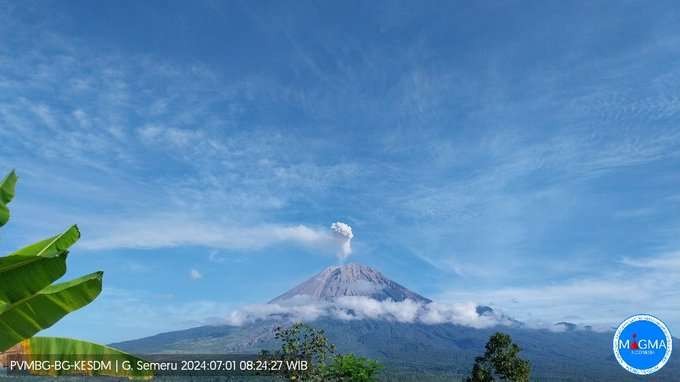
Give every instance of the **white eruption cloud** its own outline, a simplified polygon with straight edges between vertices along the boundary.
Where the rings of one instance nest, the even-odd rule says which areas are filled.
[[[480,314],[477,310],[477,305],[473,303],[447,304],[435,303],[419,303],[409,299],[402,301],[385,300],[381,301],[367,297],[357,296],[349,296],[341,297],[331,302],[327,301],[312,300],[303,296],[297,296],[280,303],[253,305],[247,306],[232,312],[225,318],[226,323],[230,325],[239,326],[260,320],[275,319],[291,321],[305,321],[310,322],[318,319],[327,318],[343,320],[356,320],[365,319],[382,320],[405,323],[418,323],[430,325],[449,323],[477,328],[483,328],[501,325],[511,325],[515,323],[504,315],[492,314]]]
[[[81,244],[84,248],[92,250],[106,250],[126,248],[141,249],[154,249],[187,246],[202,246],[217,250],[259,250],[274,246],[290,244],[302,246],[324,254],[334,254],[342,261],[352,253],[351,241],[354,236],[350,225],[342,222],[335,222],[328,227],[318,226],[269,224],[253,226],[246,226],[213,224],[187,216],[169,216],[161,215],[129,222],[125,225],[107,230],[99,230],[95,225],[93,235]]]
[[[353,234],[352,227],[345,223],[341,222],[335,222],[330,227],[333,232],[335,237],[339,242],[341,246],[340,250],[338,251],[337,255],[340,260],[344,260],[352,253],[351,242],[354,236]]]

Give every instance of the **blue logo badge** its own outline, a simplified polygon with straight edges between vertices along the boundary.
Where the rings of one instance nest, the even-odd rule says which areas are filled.
[[[642,314],[630,317],[618,326],[613,339],[613,350],[618,363],[625,369],[634,374],[643,375],[651,374],[661,369],[669,360],[672,350],[672,338],[670,332],[664,323],[651,315]]]

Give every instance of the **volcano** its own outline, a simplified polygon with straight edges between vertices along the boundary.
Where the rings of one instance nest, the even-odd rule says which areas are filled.
[[[355,296],[368,297],[380,301],[390,300],[395,301],[402,301],[409,299],[418,303],[431,303],[431,300],[420,295],[387,278],[381,273],[367,266],[353,263],[345,265],[329,267],[311,278],[270,301],[269,303],[281,303],[302,296],[318,300],[332,301],[338,297]]]
[[[565,322],[556,323],[556,331],[532,328],[497,313],[488,306],[473,306],[471,315],[481,318],[492,318],[506,324],[489,327],[474,327],[450,322],[432,323],[417,320],[405,321],[375,318],[358,318],[344,319],[328,316],[306,321],[309,325],[324,330],[330,342],[335,344],[340,353],[352,353],[377,360],[385,366],[382,381],[430,381],[459,380],[469,373],[475,357],[483,353],[485,345],[490,336],[499,331],[509,334],[522,350],[521,355],[532,363],[532,376],[542,381],[636,381],[640,380],[620,367],[611,352],[612,332],[597,332]],[[364,299],[389,304],[417,305],[422,309],[435,305],[431,300],[387,278],[380,271],[356,263],[328,268],[259,307],[275,312],[300,300],[320,306],[340,306],[344,299]],[[274,337],[274,328],[291,322],[287,315],[276,314],[239,325],[211,325],[164,333],[145,338],[110,345],[135,354],[157,354],[161,353],[196,354],[258,353],[262,350],[274,350],[281,346]],[[675,352],[666,367],[654,375],[656,381],[677,381],[680,374],[680,358]]]

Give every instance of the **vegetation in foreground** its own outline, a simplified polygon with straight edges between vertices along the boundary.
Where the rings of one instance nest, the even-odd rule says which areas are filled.
[[[296,323],[287,328],[279,327],[275,328],[275,338],[281,342],[281,348],[272,353],[263,350],[262,355],[274,359],[279,359],[284,361],[298,360],[302,359],[311,361],[311,367],[305,371],[286,370],[281,377],[293,381],[368,382],[376,382],[382,366],[373,360],[351,354],[336,354],[335,346],[328,341],[323,330],[319,330],[303,323]]]
[[[466,382],[490,382],[499,381],[528,382],[530,378],[530,369],[531,371],[530,362],[519,357],[520,347],[513,343],[510,335],[498,332],[491,336],[485,347],[485,351],[484,355],[476,358],[472,371],[471,376],[466,379]]]
[[[47,337],[34,337],[38,332],[51,326],[70,313],[87,305],[99,295],[102,289],[103,272],[95,272],[70,281],[53,284],[66,273],[66,262],[70,247],[80,238],[80,232],[75,224],[62,233],[27,246],[8,255],[0,258],[0,340],[0,365],[5,364],[12,359],[21,359],[29,355],[33,359],[50,360],[55,358],[64,359],[71,357],[94,359],[100,358],[126,360],[134,364],[137,358],[112,348],[88,342],[65,338]],[[15,189],[18,178],[13,170],[0,181],[0,228],[9,222],[10,214],[8,206],[15,196]],[[133,370],[113,374],[109,369],[101,374],[120,376],[148,376],[147,372],[138,372]]]
[[[263,350],[262,355],[273,359],[290,360],[305,359],[311,361],[312,367],[305,371],[286,371],[281,377],[293,381],[311,381],[368,382],[383,380],[386,375],[379,375],[382,367],[378,362],[351,354],[336,354],[334,345],[329,342],[323,330],[319,330],[303,323],[296,323],[287,328],[279,327],[275,328],[275,338],[282,342],[280,350],[272,353]],[[498,332],[491,336],[485,347],[485,354],[476,358],[470,376],[465,379],[466,382],[493,382],[498,381],[529,382],[531,367],[529,362],[519,357],[520,347],[514,343],[509,335]]]

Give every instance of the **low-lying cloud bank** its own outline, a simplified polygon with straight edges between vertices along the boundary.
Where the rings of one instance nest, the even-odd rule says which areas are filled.
[[[293,321],[312,321],[325,318],[344,320],[373,319],[407,323],[438,324],[450,323],[477,328],[483,328],[501,325],[510,325],[518,323],[503,315],[499,315],[494,312],[479,312],[475,303],[446,304],[436,303],[418,303],[412,300],[396,301],[389,300],[381,301],[366,297],[353,296],[341,297],[332,301],[318,301],[299,296],[281,303],[261,304],[247,306],[232,312],[225,318],[226,324],[239,326],[266,319],[283,319]]]

